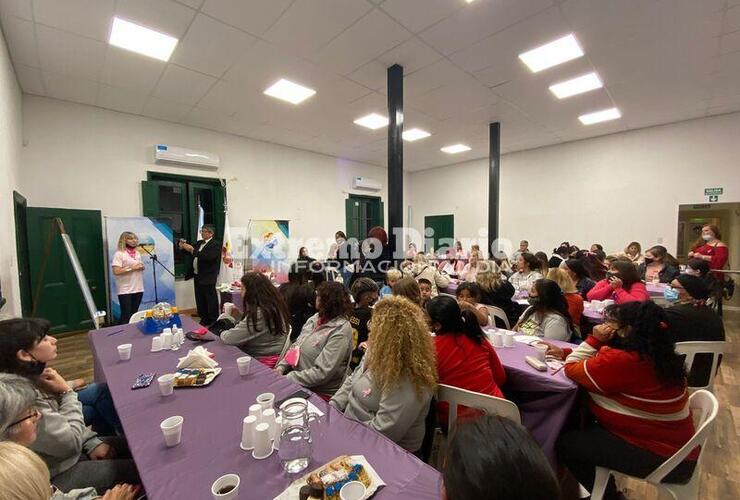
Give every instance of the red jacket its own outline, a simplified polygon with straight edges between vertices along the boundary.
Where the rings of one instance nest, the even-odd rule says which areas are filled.
[[[589,301],[594,300],[600,300],[613,299],[616,305],[634,301],[640,302],[649,301],[649,296],[643,282],[636,282],[628,289],[622,288],[612,289],[607,279],[605,279],[597,282],[595,286],[586,294]]]
[[[711,256],[711,261],[708,262],[709,268],[712,270],[722,269],[725,265],[728,259],[729,251],[727,246],[715,246],[706,244],[694,250],[695,253],[707,256]]]
[[[506,381],[506,374],[495,351],[489,342],[484,339],[479,345],[464,334],[437,334],[434,339],[437,356],[437,364],[439,383],[449,385],[484,394],[504,398],[500,386]],[[446,427],[449,407],[446,403],[440,403],[438,407],[440,423]],[[458,407],[458,418],[472,417],[478,414],[477,410]]]
[[[567,302],[568,310],[572,320],[573,326],[580,327],[581,318],[584,308],[584,302],[582,297],[577,293],[565,293],[564,296]]]

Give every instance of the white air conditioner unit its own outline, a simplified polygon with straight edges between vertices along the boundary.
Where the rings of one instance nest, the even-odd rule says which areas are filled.
[[[352,184],[352,189],[371,191],[382,191],[382,186],[380,182],[372,179],[361,177],[354,177]]]
[[[217,154],[203,151],[193,150],[181,147],[159,144],[155,146],[155,163],[173,163],[215,170],[220,167],[220,159]]]

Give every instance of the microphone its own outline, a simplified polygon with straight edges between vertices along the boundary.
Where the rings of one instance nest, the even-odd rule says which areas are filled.
[[[145,243],[144,243],[140,243],[136,246],[139,247],[144,247],[149,245]]]

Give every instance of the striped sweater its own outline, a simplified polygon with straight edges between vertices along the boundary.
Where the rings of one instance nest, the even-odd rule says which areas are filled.
[[[686,386],[668,386],[658,380],[652,361],[635,352],[608,347],[590,335],[583,343],[569,354],[564,368],[566,375],[588,391],[590,398],[589,404],[592,412],[602,426],[625,441],[663,457],[669,457],[679,450],[694,434],[694,426],[688,404],[688,394]],[[698,448],[687,458],[694,461],[698,454]]]

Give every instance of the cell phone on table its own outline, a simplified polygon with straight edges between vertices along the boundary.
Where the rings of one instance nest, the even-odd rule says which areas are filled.
[[[148,387],[152,382],[155,376],[155,373],[151,373],[147,374],[139,374],[135,382],[132,386],[132,390]]]
[[[276,407],[279,408],[286,401],[293,398],[299,398],[308,400],[312,394],[302,389],[300,389],[276,402]]]

